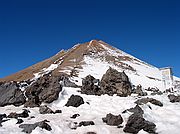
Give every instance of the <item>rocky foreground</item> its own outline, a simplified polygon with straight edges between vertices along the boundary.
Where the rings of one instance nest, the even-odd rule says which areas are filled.
[[[70,76],[63,74],[59,76],[55,76],[50,73],[43,76],[35,80],[30,80],[18,82],[1,82],[0,85],[0,133],[4,134],[13,133],[51,133],[64,134],[69,133],[96,134],[103,133],[101,134],[131,133],[149,133],[153,134],[160,133],[169,133],[173,131],[174,134],[178,133],[180,130],[180,124],[177,122],[180,118],[180,97],[176,91],[169,90],[166,92],[162,92],[158,89],[149,87],[148,89],[143,89],[142,85],[134,86],[132,85],[127,75],[123,72],[119,72],[113,68],[109,68],[103,76],[101,80],[97,79],[90,75],[86,76],[82,81],[82,86],[79,86],[70,81]]]

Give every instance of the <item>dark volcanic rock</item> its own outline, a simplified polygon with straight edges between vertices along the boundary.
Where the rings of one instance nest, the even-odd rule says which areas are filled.
[[[45,105],[44,106],[40,106],[39,109],[40,114],[53,114],[54,113],[50,108]]]
[[[70,118],[74,119],[80,116],[79,114],[75,114],[70,117]]]
[[[19,106],[25,103],[25,98],[23,92],[20,90],[18,85],[17,82],[2,82],[0,86],[0,106],[2,106],[11,105],[11,104],[15,106]]]
[[[39,107],[41,103],[39,100],[39,98],[36,94],[35,96],[30,96],[32,97],[27,99],[29,100],[24,104],[24,107],[28,107],[32,108],[35,107]]]
[[[6,121],[8,120],[3,120],[3,118],[6,118],[6,114],[0,114],[0,127],[2,126],[1,122],[2,123]]]
[[[62,91],[62,87],[60,83],[60,77],[54,76],[50,75],[52,74],[47,74],[42,77],[41,77],[31,85],[27,88],[25,93],[28,99],[28,101],[25,106],[30,107],[38,106],[42,103],[41,102],[49,103],[53,102],[53,101],[58,99],[59,95],[59,92]]]
[[[83,126],[95,125],[96,124],[92,121],[84,121],[80,122],[78,126],[80,127]]]
[[[168,97],[170,101],[170,102],[174,103],[175,102],[180,102],[180,96],[176,96],[172,94],[169,94]]]
[[[84,104],[84,101],[82,97],[77,95],[71,95],[71,96],[68,100],[68,101],[65,106],[70,107],[68,106],[78,107],[82,104]]]
[[[108,125],[113,126],[117,126],[123,123],[123,117],[122,119],[121,115],[117,115],[117,116],[110,113],[108,114],[107,114],[105,118],[102,118],[103,122],[104,122]]]
[[[88,95],[101,95],[102,93],[100,87],[98,86],[99,84],[99,80],[94,78],[93,76],[89,75],[85,77],[82,81],[82,85],[81,92]]]
[[[146,96],[147,94],[147,92],[143,92],[142,87],[143,86],[139,85],[133,90],[133,93],[138,94],[140,96]]]
[[[47,122],[49,122],[45,120],[43,121],[32,124],[23,124],[18,127],[23,128],[23,130],[22,131],[27,133],[29,134],[37,127],[41,127],[39,128],[45,129],[49,131],[53,130],[52,129],[51,126],[46,123]]]
[[[55,110],[54,114],[55,112],[55,114],[58,113],[62,113],[62,111],[60,110]]]
[[[151,91],[152,92],[151,95],[162,95],[163,93],[157,88],[152,88],[150,87],[147,89],[144,90]]]
[[[2,119],[7,117],[6,114],[0,114],[0,120],[2,120]]]
[[[19,113],[14,112],[10,113],[7,117],[10,118],[19,118],[17,117],[25,118],[29,117],[29,111],[25,109],[24,110],[23,112],[18,114]]]
[[[17,123],[15,124],[20,124],[24,122],[22,119],[17,119]]]
[[[132,90],[131,84],[127,75],[123,72],[118,72],[117,70],[110,68],[109,68],[103,76],[101,80],[100,85],[102,92],[105,94],[111,95],[116,94],[119,96],[125,97],[131,94],[131,90]]]
[[[2,126],[1,122],[2,123],[6,121],[9,121],[7,120],[0,120],[0,127]]]
[[[128,109],[123,112],[124,113],[127,111],[131,112],[135,114],[143,115],[144,113],[145,112],[141,109],[142,108],[138,106],[140,105],[137,105],[133,108]]]
[[[155,134],[155,129],[156,125],[153,123],[145,120],[141,115],[137,114],[132,114],[129,118],[125,127],[123,130],[124,132],[136,134],[141,130],[143,129],[145,131],[149,133],[153,133]]]
[[[136,101],[135,103],[139,105],[145,104],[149,102],[155,105],[159,106],[163,106],[163,104],[159,101],[155,99],[151,98],[146,97],[148,98],[143,98]]]

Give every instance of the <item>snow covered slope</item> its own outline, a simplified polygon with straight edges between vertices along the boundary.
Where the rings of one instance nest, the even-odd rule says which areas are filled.
[[[161,71],[157,68],[138,59],[128,54],[101,41],[99,41],[93,40],[87,44],[87,49],[85,52],[81,61],[81,67],[80,69],[74,65],[74,69],[75,69],[77,73],[77,77],[73,78],[77,80],[79,77],[79,84],[81,83],[81,79],[90,74],[96,78],[100,80],[102,76],[106,71],[109,67],[111,67],[116,69],[119,71],[125,71],[125,72],[129,77],[133,85],[137,85],[141,84],[144,88],[152,87],[156,87],[162,90],[163,90],[162,83],[162,75]],[[69,66],[66,66],[62,72],[68,73],[70,74],[73,68]],[[75,63],[77,59],[73,59]]]
[[[87,134],[87,132],[94,132],[98,134],[125,134],[122,128],[118,128],[115,126],[110,126],[103,123],[102,118],[106,116],[106,114],[111,113],[115,115],[121,114],[124,121],[122,125],[123,126],[125,125],[129,117],[132,113],[128,112],[123,114],[121,113],[125,110],[133,107],[137,104],[133,103],[139,98],[132,96],[127,97],[111,96],[106,95],[98,96],[81,94],[77,91],[81,89],[75,88],[69,88],[65,87],[59,96],[58,100],[50,104],[47,104],[52,110],[61,109],[63,113],[55,114],[39,114],[39,108],[29,108],[30,112],[30,117],[26,118],[22,118],[26,124],[29,124],[44,120],[45,119],[51,122],[47,122],[51,126],[52,130],[50,131],[37,127],[31,134]],[[167,97],[167,94],[165,94],[161,96],[158,95],[152,96],[149,95],[148,97],[152,97],[159,100],[163,103],[163,107],[156,106],[150,103],[140,106],[144,111],[144,118],[147,120],[152,122],[156,124],[156,132],[159,134],[179,134],[180,130],[180,122],[179,124],[180,116],[180,103],[170,103]],[[19,129],[19,124],[16,124],[17,120],[16,119],[12,119],[2,123],[2,127],[0,127],[0,134],[24,134],[20,128]],[[82,96],[86,103],[78,107],[66,107],[65,105],[69,97],[73,94]],[[9,106],[4,107],[0,107],[1,113],[5,113],[8,115],[11,111],[21,113],[24,108],[23,106],[19,107]],[[74,122],[79,122],[81,121],[92,121],[96,124],[94,125],[78,127],[77,129],[70,129],[75,126]],[[75,119],[69,118],[75,114],[81,115]],[[145,131],[141,130],[138,134],[147,134]]]

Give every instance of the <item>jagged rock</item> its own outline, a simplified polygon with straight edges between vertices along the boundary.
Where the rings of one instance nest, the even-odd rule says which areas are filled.
[[[131,94],[131,90],[132,90],[131,84],[127,75],[123,72],[118,72],[117,70],[110,68],[109,68],[103,76],[101,80],[100,85],[102,92],[105,94],[111,95],[116,94],[119,96],[125,97]]]
[[[35,96],[30,96],[32,97],[27,99],[29,100],[24,104],[24,107],[28,107],[32,108],[35,107],[39,107],[41,103],[39,100],[39,98],[36,94]]]
[[[122,112],[124,113],[128,111],[133,113],[136,114],[143,115],[144,113],[145,112],[141,109],[142,108],[138,106],[140,105],[137,105],[133,108],[131,108],[124,111]]]
[[[6,114],[0,114],[0,120],[2,120],[2,119],[7,117]]]
[[[2,126],[1,122],[2,123],[6,121],[8,120],[3,120],[3,118],[6,118],[6,114],[0,114],[0,127]]]
[[[0,120],[0,126],[1,128],[2,126],[1,122],[2,123],[6,121],[9,121],[7,120]]]
[[[78,107],[82,104],[84,104],[84,101],[82,97],[78,95],[71,95],[71,96],[68,100],[68,101],[65,106],[70,107],[68,106]]]
[[[169,94],[168,97],[170,101],[170,102],[174,103],[175,102],[180,102],[180,95],[178,96],[172,95],[174,94]]]
[[[25,106],[30,107],[38,106],[42,103],[41,102],[49,103],[53,102],[53,101],[58,99],[59,95],[59,92],[62,91],[62,87],[60,83],[60,77],[54,76],[50,75],[52,74],[47,74],[42,77],[41,77],[31,85],[27,88],[25,93],[28,99],[28,101]]]
[[[78,127],[85,126],[94,125],[96,124],[92,121],[81,121],[78,126]]]
[[[142,87],[141,85],[138,85],[133,91],[132,93],[138,94],[140,96],[147,96],[147,92],[143,92]]]
[[[141,130],[143,129],[145,131],[149,133],[155,134],[155,129],[156,125],[155,124],[144,119],[141,115],[137,114],[132,114],[129,118],[125,127],[123,130],[124,132],[136,134]]]
[[[151,91],[152,92],[151,95],[162,95],[163,93],[157,88],[152,88],[150,87],[147,89],[144,90]]]
[[[74,119],[80,116],[79,114],[75,114],[70,117],[70,118]]]
[[[85,77],[82,81],[82,85],[81,92],[88,95],[101,95],[102,93],[100,87],[98,86],[99,84],[99,80],[94,78],[93,76],[89,75]]]
[[[108,125],[113,126],[117,126],[123,123],[123,117],[122,119],[121,115],[117,115],[117,116],[110,113],[108,114],[107,114],[105,118],[102,118],[103,122],[104,122]]]
[[[19,118],[17,117],[25,118],[29,117],[29,111],[25,109],[24,108],[23,112],[18,114],[19,113],[13,112],[11,113],[6,117],[11,118]]]
[[[53,130],[52,129],[51,126],[46,123],[47,122],[49,121],[46,120],[32,124],[21,124],[19,127],[24,129],[21,131],[29,134],[37,127],[41,127],[39,128],[45,129],[49,131]]]
[[[23,92],[20,90],[18,85],[17,82],[1,82],[0,87],[0,106],[12,105],[17,106],[23,105],[25,102],[25,98]]]
[[[39,109],[40,114],[53,114],[54,113],[50,108],[45,105],[44,106],[40,106]]]
[[[146,97],[148,98],[143,98],[136,101],[135,103],[139,105],[145,104],[149,102],[155,105],[159,106],[163,106],[163,104],[159,101],[155,99],[151,98]]]
[[[22,119],[17,119],[17,123],[15,124],[20,124],[24,122]]]

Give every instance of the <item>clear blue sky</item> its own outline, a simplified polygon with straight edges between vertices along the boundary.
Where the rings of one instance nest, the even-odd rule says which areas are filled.
[[[171,66],[173,67],[175,75],[180,77],[180,5],[178,0],[88,0],[20,0],[1,0],[0,3],[0,78],[16,72],[47,58],[55,54],[62,49],[66,49],[71,48],[74,44],[79,43],[86,42],[92,39],[100,39],[122,50],[135,56],[140,59],[158,67]]]

